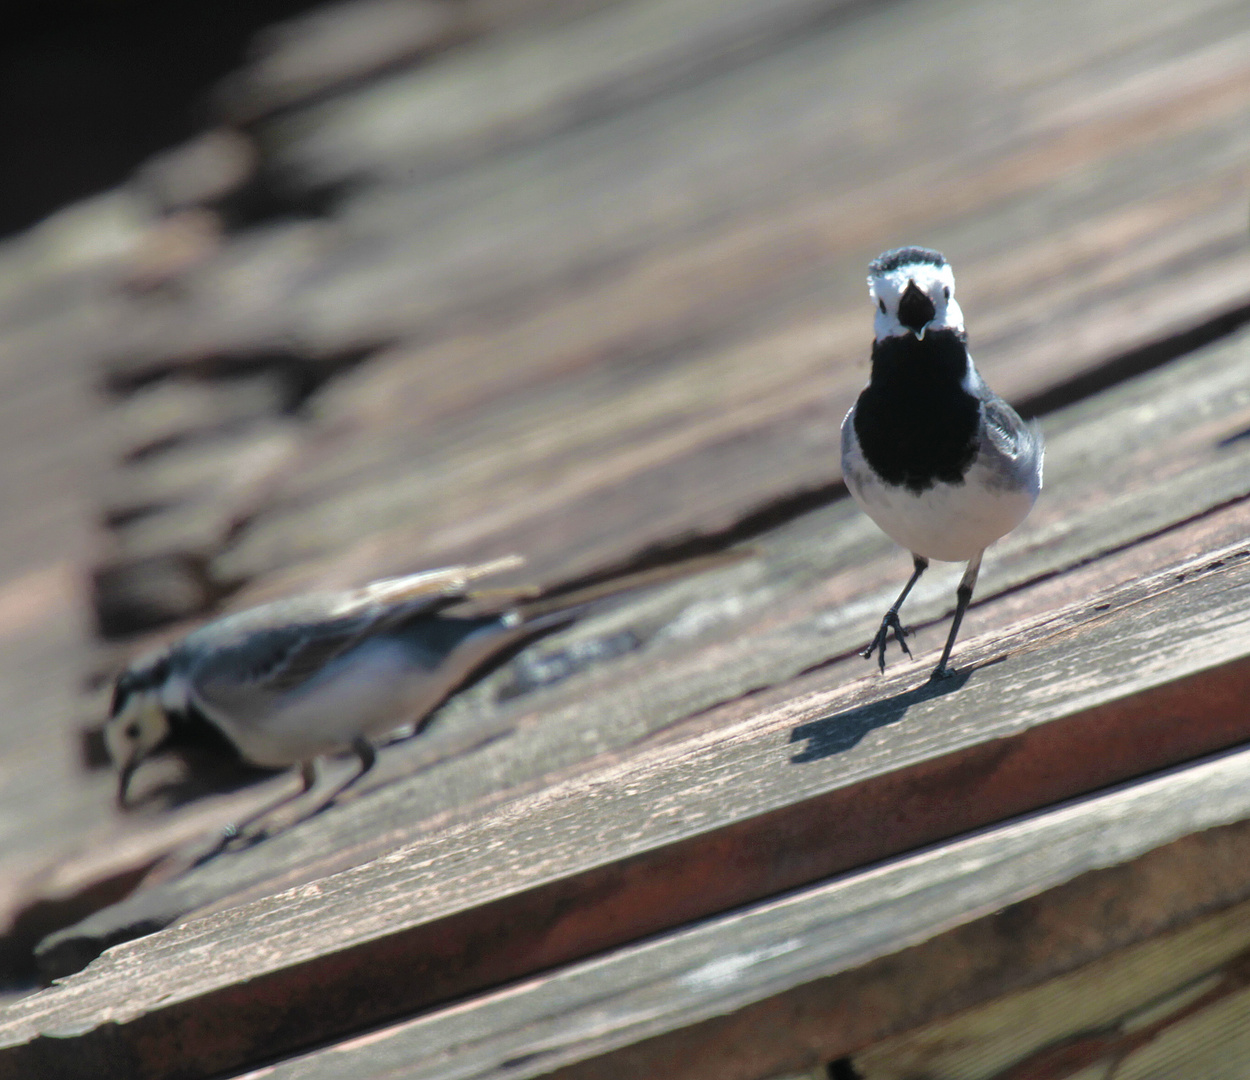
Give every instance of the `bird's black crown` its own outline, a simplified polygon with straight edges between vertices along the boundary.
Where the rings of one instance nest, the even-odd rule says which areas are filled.
[[[870,273],[875,274],[887,273],[906,265],[925,264],[941,267],[948,265],[944,255],[934,250],[915,246],[908,246],[885,252],[872,261],[869,266]]]
[[[162,656],[155,661],[126,669],[115,679],[109,713],[110,716],[117,716],[132,693],[152,689],[160,685],[168,675],[168,657]]]

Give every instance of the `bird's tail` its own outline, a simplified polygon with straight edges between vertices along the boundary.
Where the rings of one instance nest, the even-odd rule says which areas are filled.
[[[697,556],[640,570],[625,573],[517,602],[507,616],[515,625],[533,627],[554,625],[577,618],[582,613],[614,598],[642,589],[654,587],[743,561],[756,553],[748,548]],[[475,592],[468,595],[475,599],[483,595]]]

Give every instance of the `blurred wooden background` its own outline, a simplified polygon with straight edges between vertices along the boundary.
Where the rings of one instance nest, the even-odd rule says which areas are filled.
[[[0,635],[0,966],[16,997],[0,1021],[1,1074],[207,1077],[395,1021],[384,1036],[286,1061],[270,1076],[425,1075],[782,1076],[1066,1077],[1145,1053],[1163,1037],[1130,1039],[1139,1010],[1180,993],[1171,1028],[1244,1063],[1250,1004],[1223,1036],[1193,1034],[1240,991],[1246,768],[1236,749],[1250,734],[1250,156],[1250,8],[1235,2],[928,0],[358,0],[310,12],[258,36],[249,62],[214,89],[203,134],[0,246]],[[520,552],[524,578],[549,588],[733,548],[747,560],[637,597],[516,655],[441,710],[427,736],[388,748],[355,799],[285,835],[186,872],[206,837],[291,779],[199,797],[193,778],[153,769],[143,812],[116,814],[109,775],[79,762],[79,733],[100,721],[107,679],[129,655],[216,612],[299,589]],[[950,693],[922,685],[953,603],[954,568],[927,577],[908,605],[922,651],[881,678],[857,656],[910,564],[843,496],[837,425],[866,378],[871,327],[864,268],[881,249],[911,241],[943,249],[954,265],[977,364],[995,388],[1044,422],[1047,490],[1026,525],[990,552]],[[1009,1044],[947,1061],[1024,992],[1088,1001],[1095,966],[1177,954],[1176,927],[1214,942],[1192,972],[1149,976],[1101,1016],[1074,1004]],[[60,986],[24,997],[36,980],[83,970]]]

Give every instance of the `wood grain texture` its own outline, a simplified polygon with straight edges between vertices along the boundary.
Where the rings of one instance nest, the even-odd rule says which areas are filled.
[[[605,1080],[609,1077],[637,1080],[663,1072],[689,1080],[758,1080],[816,1061],[824,1065],[876,1040],[1024,988],[1117,950],[1151,938],[1244,899],[1246,879],[1242,871],[1250,829],[1244,821],[1198,833],[1158,849],[1133,862],[1085,874],[1049,892],[1011,904],[927,941],[838,975],[801,986],[746,1007],[552,1072],[562,1080]]]
[[[890,1040],[855,1055],[855,1069],[867,1080],[903,1080],[920,1075],[939,1080],[1062,1080],[1090,1067],[1127,1076],[1170,1071],[1177,1075],[1237,1076],[1247,1056],[1250,1012],[1245,994],[1247,957],[1250,952],[1250,907],[1242,904],[1160,938],[1109,956],[1070,974]]]
[[[906,560],[845,500],[756,539],[756,559],[646,595],[536,646],[443,709],[424,738],[386,749],[358,799],[258,848],[147,889],[53,941],[62,959],[49,972],[66,975],[111,944],[201,909],[256,897],[354,865],[426,835],[451,820],[468,820],[559,771],[575,772],[596,755],[621,754],[644,742],[712,728],[739,697],[749,713],[771,687],[774,701],[810,685],[831,686],[863,679],[869,668],[855,657],[899,587]],[[1242,336],[1049,418],[1048,488],[1030,523],[991,552],[967,633],[988,638],[1028,618],[1237,540],[1250,532],[1250,442],[1227,439],[1249,420],[1250,393],[1243,376],[1250,339]],[[105,872],[97,851],[117,850],[114,875],[152,864],[172,844],[183,844],[205,825],[201,815],[159,832],[90,837],[82,873],[65,872],[79,882]],[[936,649],[952,602],[952,572],[935,570],[918,588],[905,613],[922,649]],[[238,799],[240,815],[272,794],[268,789]],[[906,677],[917,678],[932,660],[921,653]],[[1112,440],[1119,451],[1105,462],[1100,449]]]
[[[310,1037],[327,1037],[736,905],[1246,738],[1249,551],[1240,547],[1111,592],[974,647],[965,676],[938,690],[914,686],[913,671],[847,687],[791,687],[776,699],[725,706],[713,731],[674,746],[663,746],[554,786],[372,863],[115,949],[85,972],[10,1008],[3,1032],[9,1062],[19,1062],[40,1031],[77,1030],[79,1037],[38,1041],[41,1068],[52,1068],[55,1055],[105,1054],[136,1076],[209,1074]],[[264,926],[263,943],[245,928]]]
[[[639,945],[248,1075],[303,1080],[353,1073],[371,1079],[394,1076],[433,1078],[544,1075],[555,1070],[560,1079],[668,1075],[676,1077],[753,1080],[847,1051],[846,1029],[879,1023],[892,1006],[883,994],[850,1000],[830,977],[895,953],[893,982],[925,977],[931,965],[923,950],[902,951],[965,923],[958,935],[929,944],[930,954],[946,947],[945,989],[989,975],[1000,992],[1004,981],[1027,979],[1100,954],[1141,934],[1166,930],[1172,920],[1246,896],[1228,857],[1246,849],[1246,827],[1158,852],[1179,838],[1250,815],[1245,788],[1250,759],[1242,752],[1035,815]],[[990,973],[971,950],[979,915],[1006,908],[988,921],[1000,938],[994,957],[1009,970]],[[1206,861],[1213,880],[1185,898],[1163,885],[1164,870],[1197,869]],[[690,1030],[679,1053],[680,1034],[670,1040],[664,1057],[643,1041],[687,1026]],[[1049,946],[1062,953],[1045,966],[1022,962],[1021,952],[1035,956]],[[1079,927],[1071,916],[1094,913],[1094,899],[1114,907]],[[744,1035],[753,1028],[767,1049],[750,1053]],[[792,1027],[778,1019],[798,1013],[805,1002],[810,1013]],[[1201,950],[1193,949],[1186,959],[1197,974],[1203,971]],[[1133,881],[1143,893],[1129,901],[1123,887]],[[887,1022],[899,1022],[900,1000]],[[1098,875],[1101,867],[1117,867],[1118,873]],[[958,959],[974,970],[958,971]]]
[[[392,341],[393,347],[317,395],[306,447],[272,499],[224,542],[210,569],[221,582],[282,577],[286,588],[524,549],[550,582],[634,558],[654,546],[727,530],[765,505],[837,483],[836,424],[864,374],[867,326],[862,267],[883,244],[924,232],[954,258],[979,360],[1001,391],[1016,397],[1047,391],[1140,346],[1243,304],[1245,42],[1250,31],[1239,6],[1216,2],[1183,13],[1164,3],[1073,5],[1044,17],[1027,6],[930,5],[903,18],[889,5],[647,3],[618,3],[547,36],[507,37],[447,55],[285,119],[266,144],[298,183],[346,169],[357,183],[324,224],[277,225],[233,237],[217,259],[179,282],[188,299],[138,311],[117,360],[132,375],[216,356],[254,357],[284,340],[294,362],[319,370],[345,351]],[[414,182],[414,161],[434,162],[444,135],[486,147],[443,179]],[[914,57],[879,95],[872,76],[900,54]],[[482,71],[511,93],[463,92]],[[604,49],[617,58],[607,75],[582,60]],[[685,72],[677,83],[651,80],[657,66]],[[587,45],[569,59],[568,34]]]
[[[506,537],[533,553],[535,572],[552,577],[618,563],[679,537],[719,534],[783,496],[829,488],[839,478],[836,424],[865,378],[867,321],[859,291],[862,251],[853,260],[814,271],[822,280],[804,286],[805,301],[786,300],[780,312],[734,332],[758,296],[756,274],[720,291],[705,324],[669,335],[653,325],[666,308],[688,322],[692,305],[669,275],[659,274],[644,291],[603,287],[598,302],[543,312],[530,332],[483,333],[382,359],[325,395],[302,468],[286,480],[267,509],[214,560],[215,573],[245,578],[293,569],[285,556],[297,536],[306,581],[348,567],[443,559],[453,550],[495,555]],[[1003,229],[1010,254],[986,253],[987,272],[1019,278],[1018,306],[979,321],[976,277],[965,287],[973,346],[990,382],[1011,398],[1042,393],[1121,353],[1245,300],[1242,292],[1224,284],[1241,276],[1244,177],[1227,176],[1217,205],[1198,212],[1222,222],[1211,244],[1230,248],[1182,280],[1165,275],[1176,248],[1153,232],[1116,253],[1121,262],[1059,294],[1049,283],[1033,288],[1017,262],[1046,266],[1035,246]],[[684,267],[675,277],[709,283],[727,253],[711,245],[706,264]],[[638,320],[644,312],[652,325],[620,328],[622,344],[602,339],[622,319]],[[1144,166],[1135,160],[1106,182],[1117,191]],[[523,361],[528,356],[551,369],[536,386]],[[1195,208],[1169,199],[1159,212],[1190,214]],[[1084,215],[1072,231],[1100,231]]]
[[[896,588],[900,559],[846,503],[837,504],[836,421],[865,376],[864,264],[882,246],[915,238],[939,245],[954,259],[979,361],[997,388],[1017,399],[1057,394],[1211,320],[1242,318],[1250,256],[1244,246],[1250,24],[1243,4],[1065,1],[1044,13],[1023,2],[564,1],[558,25],[483,39],[424,62],[451,41],[468,41],[467,9],[410,8],[387,52],[318,60],[315,32],[242,82],[249,118],[342,87],[333,98],[257,125],[258,177],[276,177],[307,216],[226,231],[211,211],[197,246],[177,269],[140,287],[138,254],[118,291],[4,292],[22,354],[103,364],[103,379],[124,393],[152,379],[219,385],[249,372],[273,399],[259,409],[224,397],[170,416],[157,401],[122,451],[130,458],[114,483],[94,485],[114,526],[100,596],[186,617],[250,580],[239,600],[518,549],[548,585],[701,540],[758,530],[771,508],[826,505],[772,530],[750,566],[638,600],[527,652],[442,712],[431,740],[387,753],[360,797],[301,831],[142,892],[60,940],[81,943],[80,963],[104,944],[207,908],[272,912],[273,894],[329,875],[365,873],[396,852],[424,850],[447,880],[420,879],[421,916],[406,914],[375,939],[411,936],[379,971],[473,943],[430,975],[347,1007],[364,985],[369,941],[308,932],[309,964],[343,963],[326,1030],[341,1030],[560,961],[1238,738],[1231,705],[1245,654],[1231,646],[1210,663],[1182,641],[1161,647],[1180,672],[1115,650],[1165,637],[1162,622],[1135,625],[1136,594],[1114,591],[1109,615],[1079,605],[1095,593],[1244,536],[1249,452],[1244,339],[1053,418],[1049,490],[1028,528],[994,552],[960,657],[993,661],[1003,647],[1014,655],[977,670],[952,700],[907,696],[921,666],[901,665],[880,685],[852,658]],[[3,909],[25,919],[21,938],[128,889],[155,859],[266,790],[161,821],[48,826],[103,804],[103,784],[78,783],[62,807],[16,816],[23,854]],[[694,760],[726,728],[741,757],[617,804],[594,785]],[[1002,700],[1042,727],[976,729],[1026,657],[1032,698]],[[926,651],[950,606],[949,585],[937,574],[912,598]],[[508,858],[491,846],[535,807],[551,835],[532,833]],[[1200,625],[1194,609],[1174,616],[1203,642],[1234,640],[1229,624]],[[6,792],[27,792],[52,773],[11,762]],[[684,876],[682,843],[725,830]],[[236,969],[185,994],[222,1004]],[[577,793],[580,825],[550,811],[550,799]],[[149,1019],[112,1029],[123,1059]],[[266,1013],[233,1047],[267,1045]],[[482,29],[509,21],[501,5],[477,5]],[[350,181],[332,200],[300,204],[328,184]],[[1146,730],[1136,708],[1160,709],[1170,719]],[[846,824],[818,836],[813,808]],[[1142,697],[1113,702],[1115,677]],[[1094,650],[1072,667],[1060,647]]]

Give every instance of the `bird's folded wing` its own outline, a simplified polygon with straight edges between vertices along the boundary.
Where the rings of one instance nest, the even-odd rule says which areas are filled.
[[[308,623],[298,623],[254,632],[246,641],[220,650],[205,659],[192,674],[191,693],[197,705],[210,715],[240,716],[263,710],[274,696],[296,690],[318,674],[329,663],[378,630],[379,617],[365,614]]]
[[[1025,423],[1008,403],[995,395],[984,400],[985,433],[995,450],[1007,457],[1018,458],[1033,454],[1040,437],[1035,424]]]

